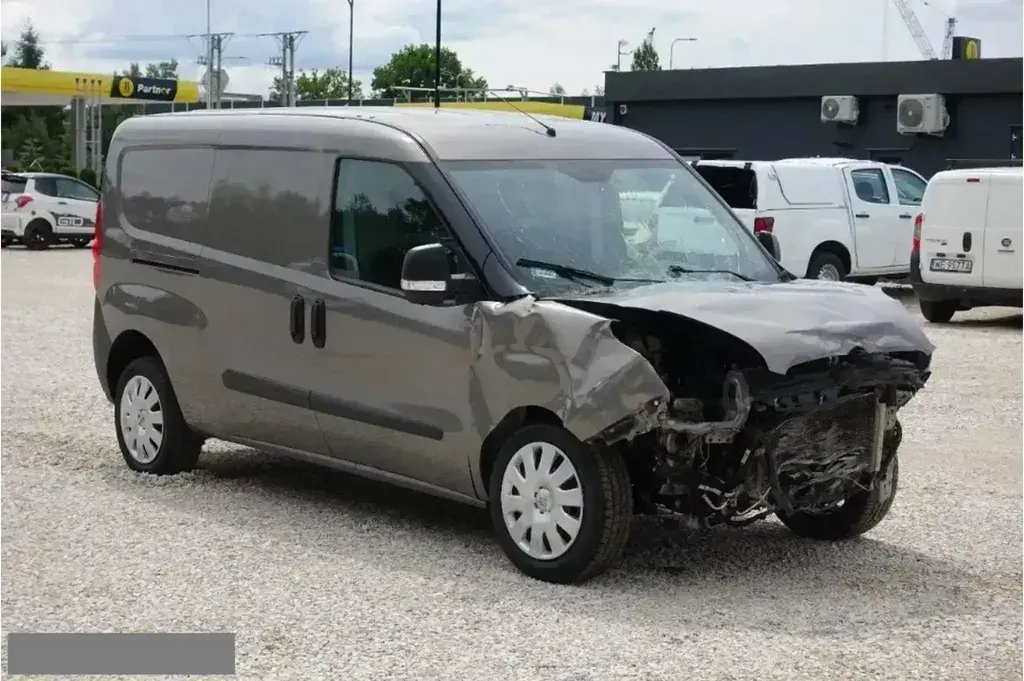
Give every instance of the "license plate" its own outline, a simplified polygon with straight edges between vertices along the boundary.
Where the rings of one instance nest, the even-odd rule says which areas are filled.
[[[954,259],[932,258],[930,264],[930,270],[940,272],[972,273],[972,261],[965,259]]]

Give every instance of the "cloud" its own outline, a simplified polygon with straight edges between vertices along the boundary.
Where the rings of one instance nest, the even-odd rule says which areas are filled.
[[[617,40],[626,39],[635,47],[653,26],[663,67],[667,67],[673,39],[696,36],[697,42],[677,43],[673,52],[677,68],[921,58],[913,39],[889,0],[867,0],[857,3],[816,0],[638,0],[563,0],[557,4],[541,0],[443,0],[443,42],[458,52],[464,64],[500,88],[510,83],[543,92],[556,81],[572,93],[603,83],[603,71],[616,61]],[[203,49],[202,38],[183,36],[205,33],[206,0],[2,0],[4,40],[13,40],[26,20],[31,19],[44,40],[48,58],[56,68],[101,72],[124,69],[128,63],[178,59],[182,77],[197,79],[203,68],[194,62]],[[260,0],[211,0],[213,31],[235,33],[227,44],[225,67],[231,78],[230,90],[265,93],[277,70],[265,64],[281,50],[272,37],[255,35],[282,30],[307,30],[296,53],[298,68],[347,67],[349,6],[344,0],[293,0],[287,4]],[[406,43],[434,42],[435,0],[355,0],[354,73],[368,85],[373,69]],[[929,0],[930,6],[912,0],[920,21],[936,51],[941,48],[947,13],[959,18],[958,33],[982,39],[985,57],[1022,55],[1020,0]]]

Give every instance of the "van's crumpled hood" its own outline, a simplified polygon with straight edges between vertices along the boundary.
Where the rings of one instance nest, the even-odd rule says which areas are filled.
[[[930,355],[935,349],[915,319],[902,304],[874,286],[815,280],[796,280],[777,283],[710,281],[665,282],[621,291],[564,296],[555,299],[565,303],[596,303],[675,314],[715,327],[745,341],[762,356],[771,371],[783,375],[793,366],[809,361],[847,354],[857,348],[870,352],[918,351]]]

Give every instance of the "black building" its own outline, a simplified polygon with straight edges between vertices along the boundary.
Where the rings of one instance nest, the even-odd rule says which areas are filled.
[[[656,136],[684,156],[760,160],[813,156],[873,159],[905,164],[926,176],[953,166],[1020,164],[1024,66],[1021,58],[834,64],[607,73],[605,93],[607,120]],[[897,97],[901,94],[943,94],[950,122],[941,136],[900,134],[897,129]],[[821,123],[823,96],[857,96],[860,111],[856,124]]]

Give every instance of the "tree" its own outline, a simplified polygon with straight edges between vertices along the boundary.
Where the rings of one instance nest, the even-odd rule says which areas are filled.
[[[175,58],[170,60],[147,64],[145,71],[145,77],[150,78],[157,78],[178,80],[178,62]]]
[[[595,85],[594,90],[594,95],[597,96],[603,96],[604,94],[604,90],[603,86],[599,85]]]
[[[13,56],[7,66],[32,69],[49,69],[50,65],[44,62],[44,51],[40,43],[39,36],[29,20],[25,25],[15,46]]]
[[[566,90],[561,84],[556,82],[549,89],[549,93],[556,96],[562,96],[566,94]]]
[[[178,80],[178,62],[175,58],[171,60],[147,64],[144,69],[140,68],[140,64],[136,62],[131,62],[127,70],[121,72],[119,75],[135,78],[157,78]]]
[[[25,168],[54,170],[64,164],[70,155],[70,138],[66,123],[67,116],[61,108],[51,106],[4,107],[2,114],[2,130],[0,134],[5,148],[14,150]],[[9,56],[7,66],[31,69],[49,69],[39,37],[31,23],[26,23],[17,42],[6,52]]]
[[[402,96],[397,87],[433,88],[435,73],[435,48],[431,45],[423,43],[418,45],[409,44],[392,55],[388,63],[374,69],[371,87],[378,96],[384,98],[397,98]],[[474,90],[482,90],[487,88],[486,78],[477,77],[471,69],[464,68],[456,53],[452,49],[441,47],[441,69],[440,86],[444,88]]]
[[[295,80],[295,98],[299,100],[347,99],[349,79],[346,71],[340,68],[329,68],[321,72],[317,69],[300,71]],[[283,79],[279,77],[274,79],[271,90],[270,97],[271,101],[282,101],[281,93],[283,89]],[[361,81],[352,80],[352,99],[360,99],[364,97]]]
[[[641,44],[633,53],[631,70],[636,71],[661,71],[659,58],[658,54],[653,45],[653,29],[645,38]]]

